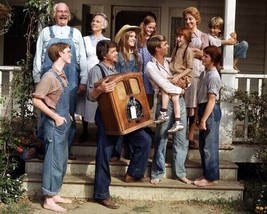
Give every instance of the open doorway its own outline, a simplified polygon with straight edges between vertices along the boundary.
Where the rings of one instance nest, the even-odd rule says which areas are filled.
[[[26,43],[25,36],[27,28],[28,20],[24,19],[25,15],[24,8],[23,6],[12,6],[14,17],[13,23],[9,30],[5,35],[4,33],[4,42],[3,65],[16,65],[19,60],[24,59],[25,59],[26,47]]]
[[[156,7],[150,8],[152,7],[141,7],[121,6],[113,6],[112,9],[113,18],[112,21],[112,30],[111,34],[113,39],[114,37],[121,27],[126,24],[139,26],[140,24],[143,20],[145,16],[150,15],[154,17],[156,21],[157,25],[158,30],[159,29],[160,21],[160,8]]]

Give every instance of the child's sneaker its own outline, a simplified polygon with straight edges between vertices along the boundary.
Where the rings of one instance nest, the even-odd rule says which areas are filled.
[[[167,121],[169,119],[169,115],[165,112],[161,112],[160,110],[160,117],[159,115],[158,119],[154,120],[155,125],[156,124],[160,124]]]
[[[176,121],[173,125],[173,127],[167,131],[169,132],[167,133],[171,134],[181,130],[185,127],[183,125],[180,121]]]

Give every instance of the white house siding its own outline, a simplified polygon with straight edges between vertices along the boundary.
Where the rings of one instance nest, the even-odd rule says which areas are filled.
[[[224,17],[224,8],[225,0],[216,0],[218,1],[204,0],[193,1],[185,0],[127,0],[129,1],[121,0],[78,0],[74,1],[70,0],[65,1],[69,5],[71,12],[75,14],[78,19],[82,19],[82,4],[88,4],[92,13],[99,11],[106,13],[109,17],[113,17],[112,10],[113,6],[131,6],[135,8],[143,8],[147,9],[150,7],[160,7],[160,23],[158,23],[158,32],[163,34],[169,38],[171,30],[170,23],[171,17],[176,16],[178,17],[182,15],[183,9],[189,6],[194,6],[198,8],[201,13],[202,21],[200,25],[200,29],[207,32],[208,30],[207,24],[210,18],[218,15]],[[242,73],[256,73],[260,74],[267,73],[267,60],[266,53],[267,47],[266,43],[267,37],[266,38],[267,30],[267,0],[236,0],[236,29],[239,39],[248,41],[249,45],[247,59],[240,61],[239,68]],[[23,5],[25,1],[23,0],[9,0],[9,5]],[[106,35],[112,37],[114,33],[112,33],[112,28],[108,28]],[[75,26],[80,30],[82,26]]]

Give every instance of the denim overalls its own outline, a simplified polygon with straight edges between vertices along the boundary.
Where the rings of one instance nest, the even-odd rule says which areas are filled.
[[[66,172],[68,157],[68,146],[67,141],[68,133],[70,128],[71,122],[69,111],[69,87],[67,86],[65,87],[60,77],[55,71],[51,70],[60,82],[62,86],[63,90],[58,102],[56,106],[56,110],[57,114],[65,118],[67,122],[57,127],[55,124],[54,120],[45,115],[44,114],[43,121],[43,125],[45,148],[45,156],[43,164],[42,181],[42,189],[43,195],[49,196],[53,196],[58,194],[62,185],[64,176]]]
[[[70,91],[69,93],[70,99],[69,108],[69,112],[73,119],[69,133],[68,138],[68,146],[70,147],[71,144],[74,138],[76,130],[76,124],[74,114],[75,114],[76,106],[76,98],[77,96],[78,84],[79,68],[77,60],[75,46],[73,40],[72,41],[73,35],[73,28],[70,28],[69,38],[64,39],[56,38],[52,28],[52,27],[53,26],[49,27],[50,33],[50,37],[49,44],[48,42],[46,49],[48,50],[49,46],[55,43],[62,42],[66,43],[71,46],[70,47],[72,56],[71,58],[71,62],[70,64],[66,64],[63,70],[64,70],[68,81],[69,86],[68,86]],[[52,62],[49,57],[47,52],[48,51],[46,51],[43,64],[42,67],[42,71],[41,76],[46,72],[52,67]]]

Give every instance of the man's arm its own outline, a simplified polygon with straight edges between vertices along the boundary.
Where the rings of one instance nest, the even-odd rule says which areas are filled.
[[[39,83],[40,81],[42,62],[42,55],[44,47],[44,28],[39,35],[38,38],[36,45],[36,50],[34,59],[33,64],[33,70],[32,72],[34,83]]]
[[[80,74],[80,83],[86,85],[88,76],[87,75],[87,64],[86,53],[84,45],[84,42],[81,34],[79,30],[77,29],[76,28],[77,32],[77,38],[79,45],[79,52],[78,54],[79,58]]]
[[[101,94],[104,93],[112,92],[115,88],[116,87],[116,83],[113,81],[109,81],[109,79],[108,78],[103,81],[95,88],[94,89],[91,93],[88,94],[88,98],[92,101],[96,101]]]
[[[150,62],[147,63],[146,67],[145,72],[150,80],[152,80],[156,85],[167,93],[170,94],[180,94],[182,93],[182,89],[174,85],[169,81],[165,75],[164,77],[164,73],[161,74],[160,72],[167,72],[165,71],[160,71],[155,63],[150,61]]]
[[[78,88],[78,94],[80,95],[84,95],[86,92],[86,87],[88,76],[87,66],[86,51],[84,45],[83,37],[82,36],[79,30],[75,28],[75,38],[78,42],[79,46],[79,50],[76,51],[79,51],[77,55],[78,55],[78,60],[80,71],[80,84]]]

